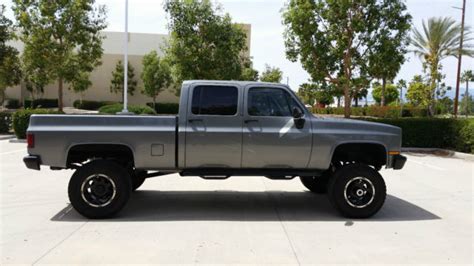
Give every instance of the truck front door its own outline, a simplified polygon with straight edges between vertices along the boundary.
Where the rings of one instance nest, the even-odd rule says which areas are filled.
[[[188,114],[186,123],[185,168],[198,168],[202,167],[211,168],[237,168],[241,167],[242,136],[242,117],[239,111],[239,98],[241,98],[241,90],[234,86],[210,85],[197,85],[190,90],[188,103],[191,103],[188,109]]]
[[[292,115],[292,110],[296,107],[300,109],[303,107],[297,103],[293,95],[288,92],[286,88],[281,87],[261,86],[250,86],[245,89],[243,135],[242,168],[297,168],[301,169],[306,168],[310,157],[312,142],[310,119],[306,119],[303,128],[297,128]]]

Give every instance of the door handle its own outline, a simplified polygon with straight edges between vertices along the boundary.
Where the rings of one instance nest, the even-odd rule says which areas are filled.
[[[246,124],[252,122],[259,122],[259,120],[254,119],[250,119],[248,120],[244,120],[244,124],[245,122]]]
[[[195,122],[201,122],[204,120],[200,119],[188,119],[188,122],[192,122],[190,123]]]

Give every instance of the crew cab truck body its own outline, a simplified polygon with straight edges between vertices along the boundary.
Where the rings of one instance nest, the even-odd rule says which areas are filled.
[[[71,203],[78,212],[89,218],[109,217],[124,207],[133,190],[137,189],[148,177],[177,173],[183,176],[199,176],[209,179],[224,179],[233,175],[264,176],[274,179],[289,179],[299,176],[304,186],[314,193],[327,193],[334,206],[344,215],[350,217],[368,217],[376,213],[382,206],[386,195],[385,183],[378,172],[382,167],[401,169],[407,159],[400,155],[401,143],[401,128],[383,124],[360,121],[313,116],[304,106],[289,87],[282,84],[232,81],[185,81],[182,86],[178,116],[92,115],[32,115],[27,132],[28,154],[23,160],[28,168],[39,170],[41,165],[49,166],[53,169],[77,169],[70,181],[68,190]]]

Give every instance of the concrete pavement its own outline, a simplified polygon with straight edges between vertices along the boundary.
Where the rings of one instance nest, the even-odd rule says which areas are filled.
[[[40,171],[26,170],[21,160],[26,151],[24,143],[13,143],[3,140],[0,144],[0,158],[1,264],[118,264],[306,264],[390,264],[452,264],[471,264],[473,251],[473,162],[459,159],[438,157],[430,155],[410,154],[406,167],[402,171],[382,170],[389,194],[382,210],[372,218],[364,220],[350,220],[340,217],[333,209],[325,197],[307,192],[297,179],[289,181],[274,181],[261,177],[235,177],[225,180],[204,180],[197,177],[183,177],[172,175],[150,179],[134,194],[126,207],[117,218],[105,220],[87,220],[72,209],[67,199],[67,184],[72,171],[52,171],[45,168]]]

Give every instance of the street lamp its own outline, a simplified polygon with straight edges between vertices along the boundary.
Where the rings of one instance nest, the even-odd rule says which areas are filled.
[[[124,46],[124,74],[123,95],[124,95],[123,102],[123,110],[117,114],[133,114],[128,111],[128,57],[128,6],[128,0],[125,0],[125,25]]]

